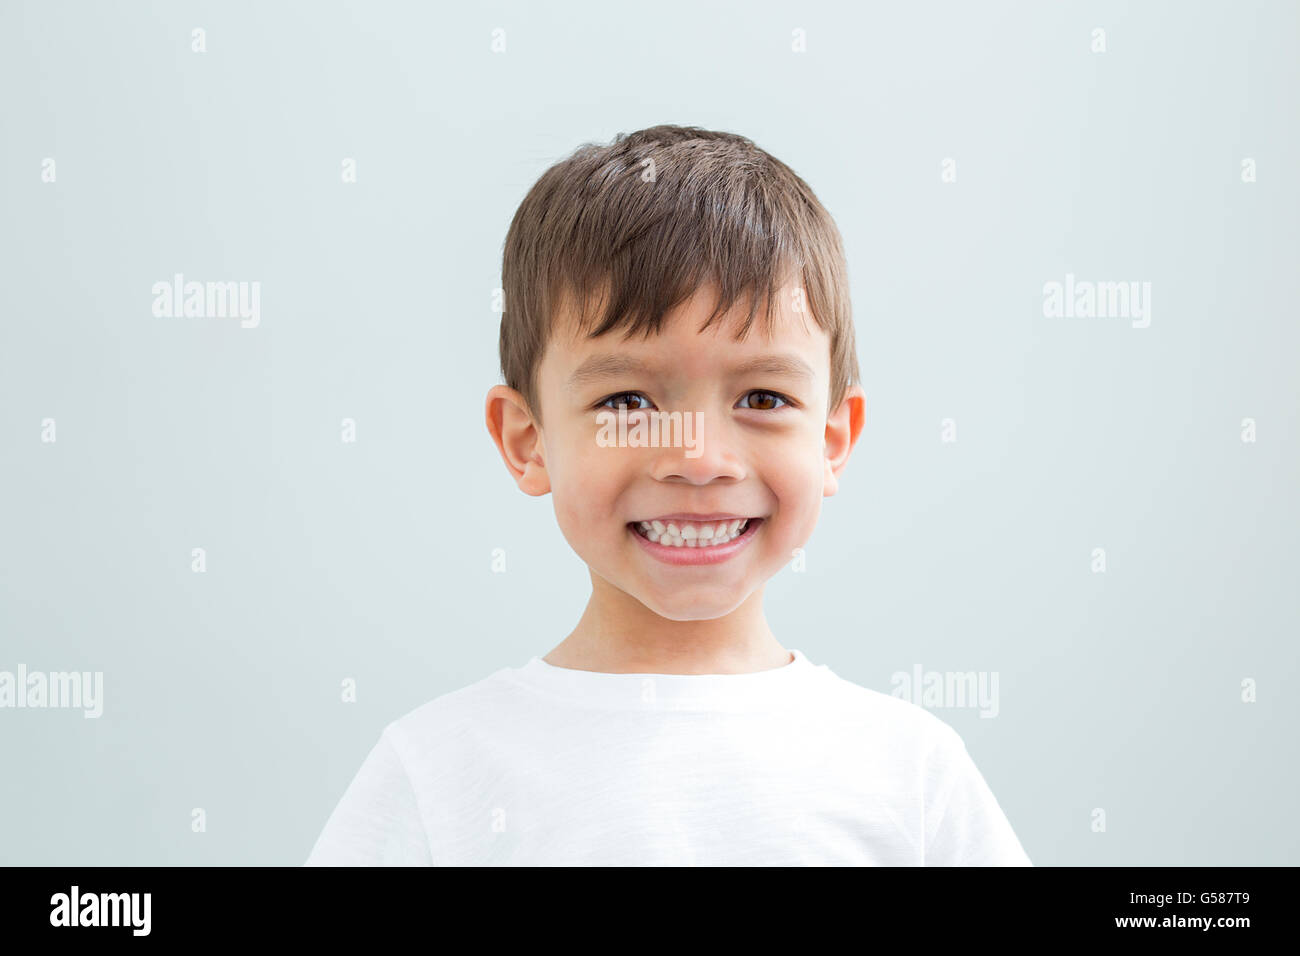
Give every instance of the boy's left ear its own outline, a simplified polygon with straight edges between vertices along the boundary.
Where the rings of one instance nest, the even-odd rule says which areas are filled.
[[[861,433],[865,420],[865,390],[859,385],[851,385],[839,406],[828,418],[825,436],[825,470],[824,497],[834,496],[838,488],[838,478],[846,466],[851,452]]]

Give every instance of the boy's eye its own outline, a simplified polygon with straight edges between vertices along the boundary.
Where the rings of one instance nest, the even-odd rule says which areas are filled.
[[[762,397],[759,406],[757,406],[758,410],[773,410],[783,406],[774,404],[779,401],[783,405],[791,404],[786,398],[778,393],[761,390],[755,390],[746,394],[745,398],[747,399],[751,396],[757,395]],[[753,404],[745,406],[751,408],[756,408]]]
[[[619,400],[615,407],[627,407],[629,411],[634,410],[641,410],[640,406],[636,407],[631,406],[626,399],[631,398],[648,401],[644,396],[637,392],[616,393],[601,401],[597,407],[606,407],[611,401]]]

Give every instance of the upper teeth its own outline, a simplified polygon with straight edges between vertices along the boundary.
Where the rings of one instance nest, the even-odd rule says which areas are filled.
[[[647,538],[653,542],[676,547],[687,547],[714,546],[725,543],[739,536],[745,529],[749,519],[735,519],[730,521],[712,522],[700,524],[679,522],[641,521],[638,525]]]

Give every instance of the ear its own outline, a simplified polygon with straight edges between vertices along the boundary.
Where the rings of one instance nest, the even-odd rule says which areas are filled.
[[[850,454],[860,435],[865,421],[865,392],[860,385],[851,385],[839,406],[828,418],[825,436],[825,451],[826,459],[824,489],[824,497],[834,496],[838,489],[838,478],[846,467]]]
[[[549,477],[544,460],[544,442],[540,427],[536,424],[524,398],[519,392],[504,385],[491,387],[487,395],[485,413],[487,427],[507,467],[521,490],[532,496],[544,495],[550,491]]]

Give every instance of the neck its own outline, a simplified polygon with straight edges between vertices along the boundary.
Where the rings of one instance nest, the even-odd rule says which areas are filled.
[[[778,643],[767,624],[762,607],[763,588],[758,589],[730,613],[714,619],[678,621],[660,616],[630,595],[592,573],[593,593],[575,629],[542,659],[558,667],[614,673],[705,674],[747,673],[783,667],[791,662],[792,655]]]

